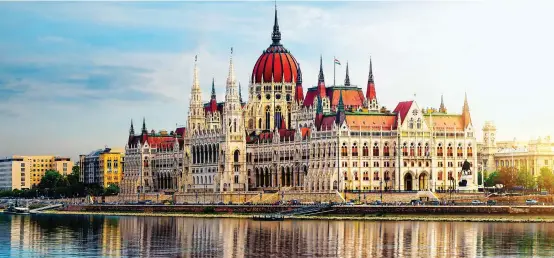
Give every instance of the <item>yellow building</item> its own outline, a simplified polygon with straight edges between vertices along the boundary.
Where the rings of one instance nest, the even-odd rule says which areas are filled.
[[[57,170],[61,175],[66,175],[70,173],[74,163],[69,158],[52,156],[23,156],[15,155],[10,157],[0,158],[0,189],[29,189],[34,185],[38,185],[47,170]]]
[[[108,187],[109,184],[115,184],[119,185],[122,179],[123,171],[123,158],[124,154],[122,150],[106,148],[93,151],[87,155],[80,155],[80,181],[86,184],[98,184],[104,187]]]

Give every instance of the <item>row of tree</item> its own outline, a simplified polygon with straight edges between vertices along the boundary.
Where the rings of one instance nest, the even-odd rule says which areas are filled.
[[[0,197],[23,197],[27,198],[38,197],[63,198],[68,197],[84,197],[88,195],[96,196],[115,195],[119,194],[119,187],[114,184],[110,184],[106,189],[97,184],[91,184],[89,185],[79,182],[79,167],[75,165],[72,169],[72,173],[68,175],[61,175],[58,171],[52,170],[46,171],[39,184],[34,186],[30,189],[22,189],[24,190],[15,189],[12,191],[0,191]]]
[[[536,178],[530,171],[525,168],[518,169],[514,167],[504,167],[499,170],[486,174],[483,182],[486,187],[491,187],[499,184],[503,185],[505,189],[509,189],[520,188],[528,190],[546,190],[553,193],[554,187],[554,175],[552,170],[546,167],[541,168],[539,174]]]

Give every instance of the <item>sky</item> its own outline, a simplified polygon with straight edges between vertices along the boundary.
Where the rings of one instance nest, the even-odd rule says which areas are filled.
[[[208,100],[213,77],[215,82],[218,100],[223,101],[231,46],[237,78],[245,95],[250,75],[257,58],[271,42],[274,8],[274,1],[255,2],[0,2],[0,156],[49,154],[75,157],[105,146],[125,148],[131,119],[139,129],[144,116],[148,130],[174,130],[176,126],[186,124],[195,54],[198,58],[199,78],[204,99]],[[465,92],[467,94],[474,127],[480,131],[485,121],[492,120],[497,125],[497,140],[526,140],[549,135],[554,131],[554,116],[550,102],[554,93],[551,77],[554,57],[554,36],[552,32],[554,3],[547,1],[436,1],[429,2],[399,1],[385,2],[300,2],[278,1],[278,8],[282,43],[297,59],[302,69],[304,89],[317,83],[319,56],[323,55],[325,76],[328,85],[332,84],[334,55],[343,65],[337,67],[337,84],[344,79],[344,65],[348,60],[351,82],[365,89],[371,55],[378,100],[390,110],[400,101],[415,99],[420,107],[439,107],[441,94],[450,113],[461,113]]]

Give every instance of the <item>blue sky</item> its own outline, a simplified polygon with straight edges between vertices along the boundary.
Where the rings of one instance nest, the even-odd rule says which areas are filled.
[[[245,94],[250,73],[257,58],[269,44],[273,20],[273,2],[166,2],[162,3],[122,2],[0,2],[0,156],[15,154],[50,154],[76,156],[104,146],[124,147],[131,118],[138,125],[145,116],[148,128],[172,130],[186,121],[194,55],[198,55],[200,81],[205,99],[209,97],[211,79],[215,77],[218,99],[223,100],[230,46],[234,48],[235,68]],[[397,102],[415,98],[421,107],[439,107],[441,93],[450,112],[461,113],[463,94],[467,93],[475,127],[480,129],[486,120],[493,120],[497,125],[499,139],[528,139],[551,134],[554,126],[551,100],[554,95],[550,76],[554,57],[554,36],[549,32],[554,21],[549,12],[554,6],[547,1],[519,2],[481,2],[279,2],[279,20],[284,44],[295,56],[302,66],[304,86],[316,84],[319,55],[323,55],[327,83],[332,81],[332,59],[334,55],[343,63],[350,62],[351,82],[365,88],[369,57],[373,57],[378,99],[391,110]],[[344,67],[337,67],[337,82],[343,81]]]

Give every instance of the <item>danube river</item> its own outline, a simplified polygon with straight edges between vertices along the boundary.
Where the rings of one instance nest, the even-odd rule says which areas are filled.
[[[289,220],[282,222],[263,222],[246,219],[219,219],[207,218],[108,216],[78,215],[36,215],[28,216],[0,214],[0,257],[50,257],[54,256],[69,257],[285,257],[309,256],[318,257],[467,257],[545,256],[550,257],[554,254],[554,224],[544,223],[486,223],[464,222],[377,222],[373,221]]]

